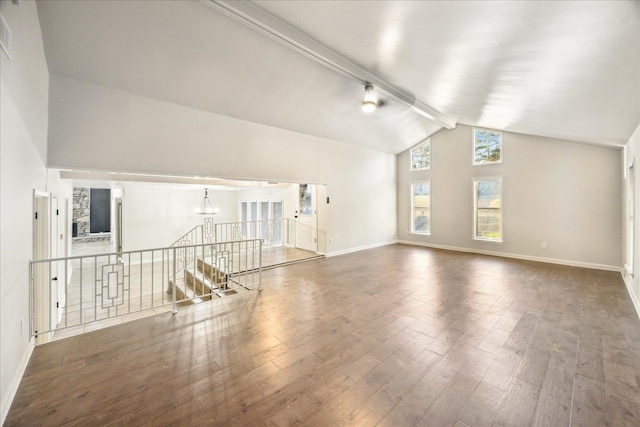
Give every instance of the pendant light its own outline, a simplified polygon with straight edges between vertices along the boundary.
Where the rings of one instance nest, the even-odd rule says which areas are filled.
[[[365,86],[365,95],[362,104],[362,111],[368,113],[375,111],[377,107],[377,101],[373,91],[374,88],[372,84],[367,83]]]
[[[204,197],[199,210],[198,214],[205,215],[214,215],[218,213],[218,210],[214,208],[211,202],[208,197],[208,188],[203,189],[205,192]]]

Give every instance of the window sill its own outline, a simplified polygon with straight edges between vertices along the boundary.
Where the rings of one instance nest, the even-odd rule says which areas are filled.
[[[428,233],[409,232],[410,235],[421,236],[430,236],[431,234],[430,232]]]
[[[505,242],[501,239],[492,239],[475,237],[471,239],[473,240],[482,242],[495,243],[501,244]]]
[[[479,166],[485,166],[498,165],[503,164],[503,161],[501,160],[499,161],[488,162],[480,163],[472,163],[473,168],[474,167]]]

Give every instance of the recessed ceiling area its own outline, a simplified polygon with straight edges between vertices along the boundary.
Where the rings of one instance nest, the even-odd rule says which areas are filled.
[[[237,180],[206,177],[142,174],[130,173],[88,171],[60,170],[60,178],[74,182],[74,186],[120,188],[124,182],[143,183],[151,185],[172,186],[177,186],[181,188],[208,188],[218,190],[235,190],[245,188],[286,188],[293,184],[285,182],[273,182],[249,180]]]
[[[376,1],[262,1],[253,3],[264,12],[393,86],[417,103],[430,106],[455,122],[503,130],[604,145],[623,146],[640,120],[640,3],[634,1],[502,2],[482,1],[430,2]],[[65,1],[37,2],[49,70],[51,74],[249,121],[395,154],[400,153],[441,129],[440,125],[381,93],[382,106],[370,114],[362,112],[363,84],[331,69],[198,1]]]

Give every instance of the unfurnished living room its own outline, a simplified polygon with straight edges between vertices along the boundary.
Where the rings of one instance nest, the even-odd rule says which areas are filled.
[[[640,227],[637,161],[640,157],[640,1],[456,1],[0,0],[0,424],[8,426],[190,425],[421,426],[640,426]]]

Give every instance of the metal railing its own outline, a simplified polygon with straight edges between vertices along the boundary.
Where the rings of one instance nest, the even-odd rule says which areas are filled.
[[[148,310],[170,307],[175,313],[179,304],[255,289],[261,290],[262,260],[262,239],[249,239],[236,241],[203,243],[144,250],[30,261],[30,290],[31,334],[37,338],[37,344],[48,341],[53,331],[74,327]],[[68,279],[58,281],[58,276]]]
[[[272,247],[283,246],[295,246],[296,229],[297,221],[287,218],[256,221],[233,222],[223,223],[215,223],[213,218],[205,218],[202,225],[197,225],[187,232],[174,242],[171,246],[181,246],[199,244],[257,239],[263,240],[263,245]]]
[[[295,246],[295,234],[296,221],[287,218],[258,221],[231,222],[227,223],[214,223],[211,218],[206,218],[203,228],[204,232],[204,238],[211,236],[215,241],[219,240],[226,241],[235,241],[247,239],[259,239],[263,240],[265,246],[273,247],[282,246]]]

